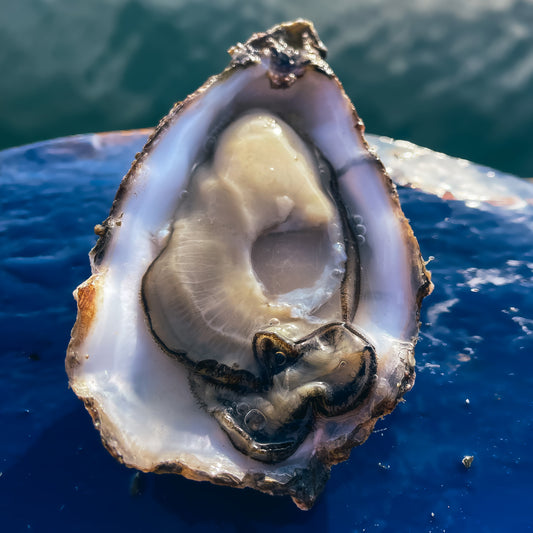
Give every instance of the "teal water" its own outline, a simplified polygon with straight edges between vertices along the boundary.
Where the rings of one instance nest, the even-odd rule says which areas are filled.
[[[354,1],[210,0],[92,0],[86,3],[72,0],[0,0],[0,149],[67,134],[154,126],[175,102],[197,88],[209,76],[223,69],[229,58],[225,49],[276,23],[301,16],[313,20],[329,51],[329,60],[371,132],[412,141],[417,144],[523,176],[533,176],[533,152],[530,147],[533,130],[533,3],[526,0],[362,0]]]

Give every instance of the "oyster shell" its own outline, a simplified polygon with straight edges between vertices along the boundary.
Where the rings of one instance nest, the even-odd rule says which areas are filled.
[[[414,382],[414,351],[421,301],[433,288],[414,235],[401,210],[393,184],[363,138],[363,124],[324,58],[326,51],[310,22],[301,20],[277,26],[232,48],[230,66],[172,109],[153,134],[121,184],[108,219],[96,228],[100,238],[91,253],[92,276],[77,288],[78,315],[67,354],[66,367],[73,390],[83,400],[109,451],[124,464],[145,471],[180,473],[189,478],[291,496],[299,508],[309,508],[324,487],[332,465],[348,458],[351,448],[366,441],[377,419],[391,411]]]

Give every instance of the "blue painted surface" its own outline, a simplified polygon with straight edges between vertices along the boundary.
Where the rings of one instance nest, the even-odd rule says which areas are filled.
[[[106,217],[120,179],[145,140],[143,134],[128,137],[80,136],[0,152],[0,323],[2,343],[0,349],[0,473],[0,531],[265,531],[350,531],[365,532],[430,531],[527,531],[533,529],[531,498],[533,471],[531,441],[533,434],[533,208],[514,211],[499,207],[473,209],[458,201],[446,201],[417,190],[399,188],[401,202],[419,240],[424,257],[435,256],[430,264],[436,291],[424,302],[421,335],[417,350],[417,382],[404,403],[376,426],[376,431],[363,446],[355,449],[350,460],[335,467],[324,494],[310,512],[299,511],[288,498],[274,498],[248,490],[238,490],[189,481],[177,476],[141,475],[142,494],[131,497],[129,487],[134,472],[118,464],[104,449],[88,415],[68,387],[64,366],[65,351],[76,310],[71,291],[90,274],[87,253],[95,241],[91,228]],[[469,471],[460,462],[464,454],[476,457]]]

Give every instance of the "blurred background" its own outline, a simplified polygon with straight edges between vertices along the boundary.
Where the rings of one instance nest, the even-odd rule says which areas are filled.
[[[311,18],[329,50],[329,60],[365,122],[369,132],[409,140],[417,144],[523,176],[533,176],[533,150],[529,149],[533,132],[533,6],[531,0],[321,0],[93,0],[86,2],[67,0],[0,0],[0,149],[55,137],[79,133],[154,126],[176,100],[181,100],[213,74],[224,68],[228,61],[227,48],[276,23],[298,17]]]

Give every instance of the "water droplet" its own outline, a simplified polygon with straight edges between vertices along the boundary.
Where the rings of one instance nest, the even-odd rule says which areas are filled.
[[[269,321],[269,326],[276,326],[280,325],[280,320],[276,318],[271,318]]]
[[[356,228],[356,232],[360,235],[365,235],[367,231],[366,226],[362,224],[357,224],[355,230]]]
[[[366,241],[365,237],[362,235],[357,235],[357,242],[360,244],[364,244]]]
[[[362,224],[363,220],[363,217],[359,215],[353,215],[352,219],[356,225],[358,224]]]
[[[266,419],[264,415],[260,410],[256,409],[251,409],[247,414],[244,421],[247,427],[252,431],[259,431],[264,428],[266,423]]]

